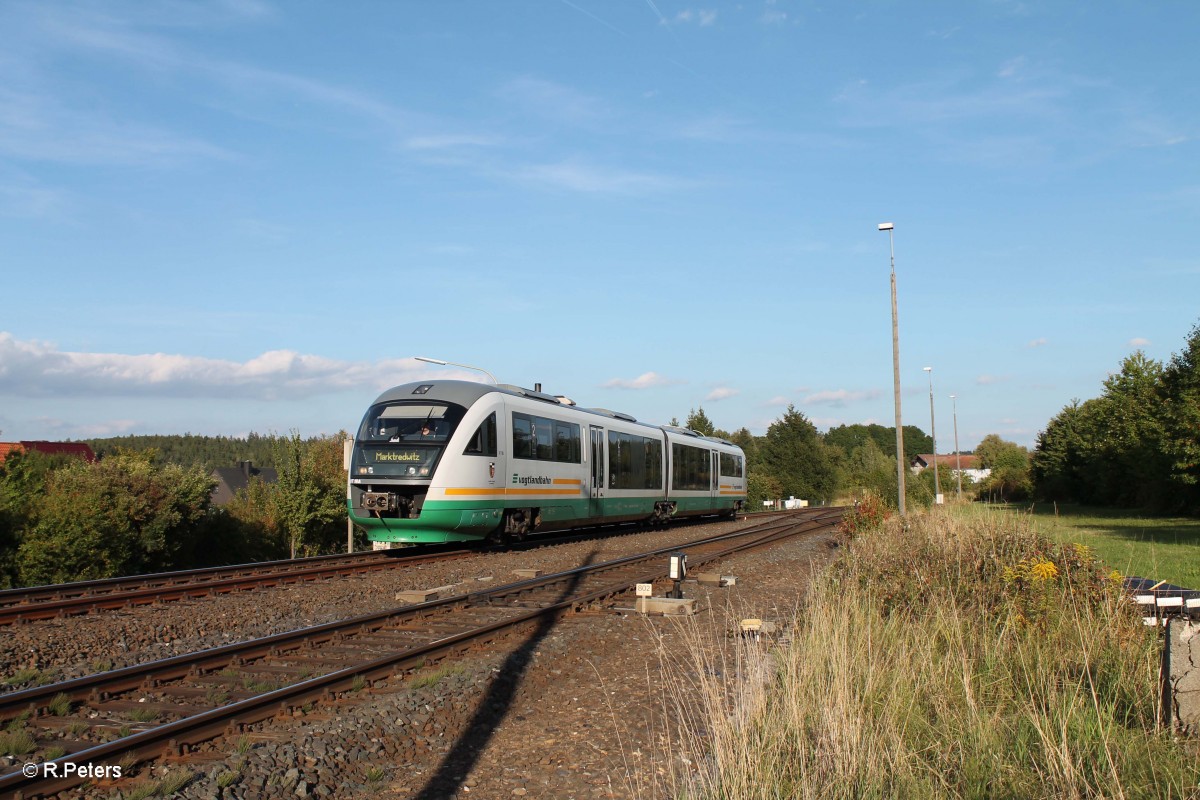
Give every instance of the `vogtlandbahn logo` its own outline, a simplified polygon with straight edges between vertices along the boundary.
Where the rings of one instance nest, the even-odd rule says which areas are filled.
[[[526,486],[531,485],[549,485],[554,482],[551,478],[544,476],[529,476],[521,477],[516,473],[513,474],[513,483]]]

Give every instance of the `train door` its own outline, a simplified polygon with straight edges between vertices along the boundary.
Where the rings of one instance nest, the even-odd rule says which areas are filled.
[[[591,466],[589,502],[588,515],[593,518],[599,518],[603,516],[602,501],[605,495],[606,482],[604,445],[605,437],[605,429],[599,426],[591,425],[590,430],[590,458]]]
[[[711,497],[715,498],[719,496],[719,452],[714,450],[711,453]]]

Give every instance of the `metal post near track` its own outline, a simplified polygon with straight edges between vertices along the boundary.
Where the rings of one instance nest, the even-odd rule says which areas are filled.
[[[929,387],[931,422],[931,438],[933,445],[934,491],[934,505],[941,505],[943,499],[940,489],[937,458],[936,429],[934,418],[934,397],[932,383],[932,366],[923,368],[929,375]]]
[[[352,462],[353,437],[347,437],[343,443],[343,450],[344,468],[347,473],[347,489],[346,493],[347,503],[347,553],[354,553],[354,523],[349,514],[350,504],[352,500],[350,478]]]
[[[894,396],[897,462],[898,500],[898,511],[901,517],[905,516],[906,510],[905,495],[903,431],[901,417],[901,400],[898,331],[898,317],[896,283],[896,276],[894,264],[894,224],[890,222],[878,224],[878,231],[888,231],[891,269],[891,299]]]

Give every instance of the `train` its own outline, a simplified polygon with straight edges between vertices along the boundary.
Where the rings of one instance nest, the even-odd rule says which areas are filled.
[[[402,384],[384,392],[367,408],[350,453],[348,507],[350,518],[378,548],[397,544],[519,540],[531,533],[613,523],[665,524],[674,519],[706,515],[735,516],[747,503],[747,472],[744,452],[733,443],[675,426],[646,424],[624,413],[578,406],[569,398],[506,384],[493,385],[457,380],[431,381]]]

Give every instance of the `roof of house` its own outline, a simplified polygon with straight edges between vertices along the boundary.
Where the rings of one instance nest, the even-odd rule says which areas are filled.
[[[939,467],[948,467],[952,469],[972,470],[980,468],[978,456],[972,455],[940,454],[936,456],[936,461]],[[913,457],[913,465],[925,468],[933,466],[934,458],[933,454],[919,454]]]
[[[221,467],[213,469],[211,475],[219,482],[212,494],[212,504],[217,505],[223,505],[227,503],[241,490],[247,487],[251,479],[256,477],[269,484],[278,481],[277,471],[272,468],[255,468],[250,461],[244,461],[235,467]]]
[[[87,443],[75,442],[22,441],[13,443],[0,443],[0,462],[4,461],[11,452],[38,452],[50,455],[61,454],[77,457],[89,462],[96,462],[96,455]]]

